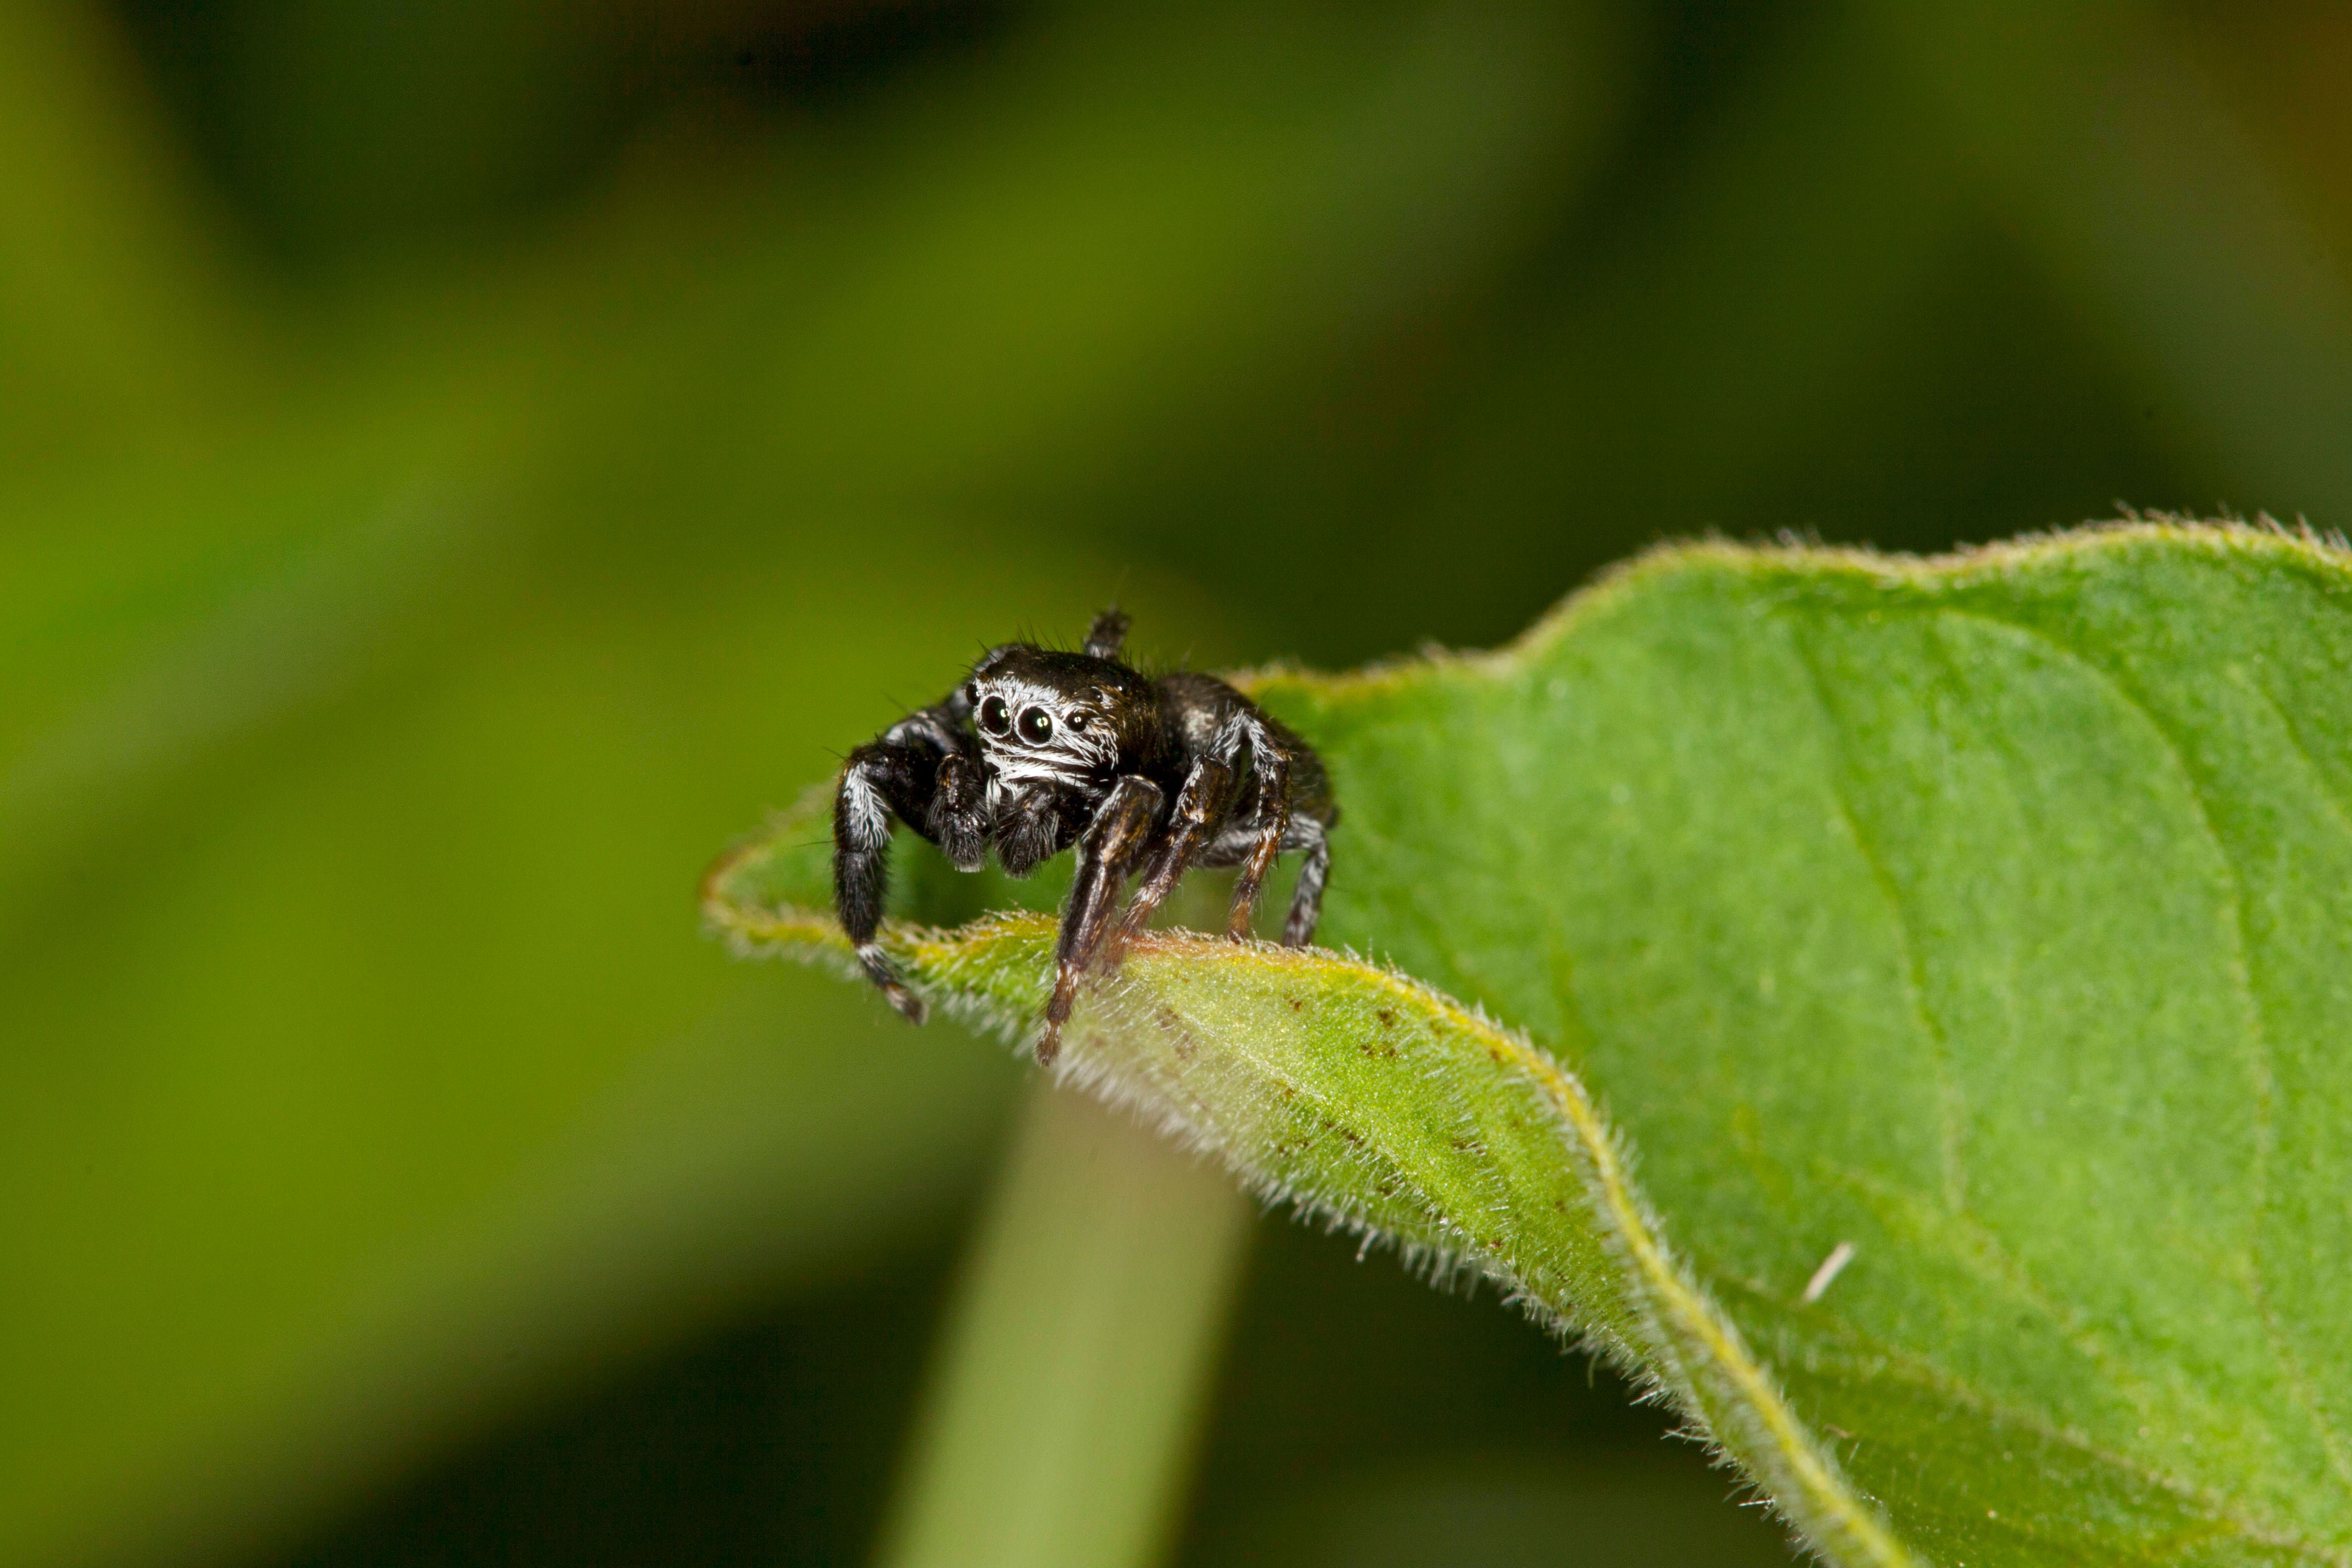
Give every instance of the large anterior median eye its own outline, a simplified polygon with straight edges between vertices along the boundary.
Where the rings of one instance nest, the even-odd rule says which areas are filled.
[[[1002,736],[1007,733],[1010,726],[1008,705],[1001,696],[992,695],[982,701],[978,711],[978,721],[982,728],[992,735]]]
[[[1019,717],[1018,727],[1020,737],[1031,744],[1043,744],[1051,739],[1053,732],[1053,720],[1042,708],[1033,706],[1023,710]]]

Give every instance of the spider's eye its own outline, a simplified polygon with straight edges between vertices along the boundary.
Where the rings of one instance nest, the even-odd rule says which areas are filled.
[[[1041,708],[1033,706],[1023,710],[1019,718],[1018,726],[1020,737],[1031,744],[1043,744],[1051,739],[1053,732],[1052,718]]]
[[[1009,731],[1010,724],[1008,705],[1001,696],[992,695],[981,704],[978,713],[978,721],[982,728],[992,735],[1003,736]]]

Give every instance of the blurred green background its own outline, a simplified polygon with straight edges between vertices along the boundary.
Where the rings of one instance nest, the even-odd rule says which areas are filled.
[[[276,1564],[858,1563],[876,1541],[955,1275],[1025,1079],[1019,1062],[948,1025],[911,1031],[856,988],[729,958],[698,933],[694,879],[713,854],[1008,634],[1069,637],[1116,595],[1156,659],[1328,663],[1505,638],[1601,565],[1665,535],[1795,531],[1919,551],[2144,508],[2352,520],[2352,22],[2330,5],[1298,4],[1161,7],[831,0],[20,1],[0,12],[0,1562]],[[1175,1531],[1181,1562],[1772,1562],[1775,1538],[1656,1412],[1486,1297],[1432,1292],[1393,1262],[1276,1215],[1259,1218]]]

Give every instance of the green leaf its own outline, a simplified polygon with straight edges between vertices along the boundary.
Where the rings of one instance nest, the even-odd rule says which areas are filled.
[[[2352,1347],[2348,1347],[2352,1066],[2335,1038],[2352,1002],[2352,569],[2313,539],[2153,521],[1931,562],[1710,545],[1658,553],[1584,595],[1503,654],[1423,659],[1342,678],[1267,673],[1254,689],[1322,749],[1345,808],[1325,933],[1381,961],[1155,934],[1082,1004],[1062,1071],[1215,1151],[1257,1186],[1507,1282],[1535,1308],[1645,1367],[1834,1562],[2345,1561],[2352,1552]],[[899,920],[886,941],[919,984],[950,1008],[1019,1036],[1042,1000],[1051,921],[1003,913],[948,931]],[[714,873],[710,916],[745,946],[838,960],[820,826],[804,810]],[[945,878],[916,852],[900,912],[926,915]]]
[[[1504,1280],[1637,1372],[1645,1364],[1805,1521],[1815,1539],[1843,1544],[1852,1562],[1906,1561],[1804,1433],[1737,1333],[1670,1258],[1602,1121],[1575,1078],[1520,1036],[1399,973],[1328,952],[1160,932],[1133,944],[1114,983],[1095,986],[1067,1028],[1060,1074],[1165,1122],[1171,1131],[1221,1155],[1262,1192],[1396,1241],[1435,1269],[1474,1266]],[[883,941],[916,987],[959,1016],[1016,1040],[1025,1038],[1048,991],[1054,921],[1034,912],[986,917],[952,931],[887,925]],[[809,832],[822,800],[811,799],[764,842],[719,868],[707,903],[714,922],[745,946],[825,958],[855,978],[850,947],[832,921],[806,907],[820,899]],[[799,903],[775,901],[798,882]]]

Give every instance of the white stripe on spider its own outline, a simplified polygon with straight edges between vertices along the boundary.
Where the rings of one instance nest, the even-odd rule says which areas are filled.
[[[877,848],[889,841],[890,832],[887,809],[879,794],[866,778],[862,768],[853,768],[845,776],[842,788],[846,817],[858,847],[868,850]]]
[[[1072,702],[1071,694],[1016,679],[1001,677],[982,679],[974,684],[975,708],[994,697],[1005,701],[1013,733],[1001,737],[981,731],[982,747],[1002,768],[1010,758],[1024,756],[1061,759],[1077,769],[1108,769],[1117,762],[1118,745],[1105,717],[1110,693],[1097,692],[1097,703]],[[1020,716],[1031,708],[1040,709],[1053,720],[1052,737],[1043,744],[1018,740]],[[1082,717],[1088,721],[1084,729],[1072,721]]]

